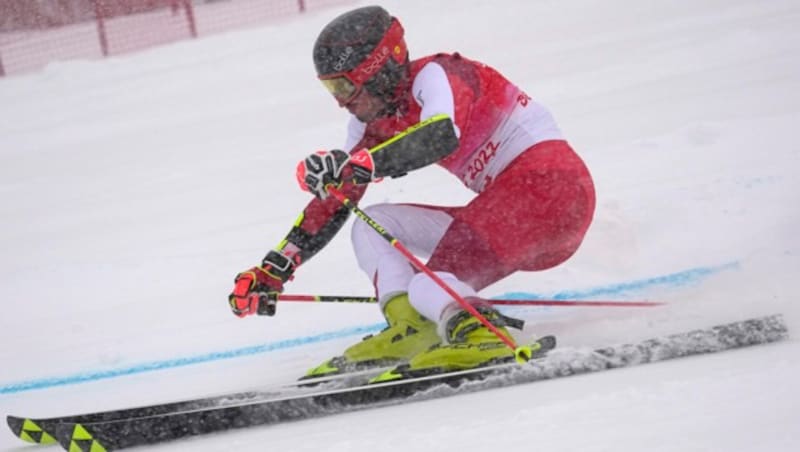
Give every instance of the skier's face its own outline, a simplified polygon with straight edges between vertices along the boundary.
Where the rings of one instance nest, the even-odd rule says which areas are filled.
[[[351,100],[343,105],[345,108],[362,122],[367,123],[372,121],[383,115],[386,109],[385,102],[378,97],[372,95],[365,89],[361,89],[359,93]]]

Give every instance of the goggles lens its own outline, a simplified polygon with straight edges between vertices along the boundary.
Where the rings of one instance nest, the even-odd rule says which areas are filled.
[[[320,80],[325,87],[335,98],[341,102],[345,102],[354,97],[357,93],[357,87],[347,78],[343,76]]]

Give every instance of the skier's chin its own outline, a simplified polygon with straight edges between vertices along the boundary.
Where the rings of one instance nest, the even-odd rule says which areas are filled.
[[[380,112],[375,113],[371,112],[366,113],[360,112],[362,113],[354,113],[354,114],[358,120],[364,123],[368,123],[377,119],[381,116]]]
[[[381,109],[373,108],[364,108],[363,106],[353,105],[351,106],[349,105],[345,107],[348,111],[360,121],[364,123],[368,123],[380,117]]]
[[[360,121],[364,123],[368,123],[380,118],[388,116],[388,109],[382,105],[373,105],[367,106],[361,105],[359,106],[355,105],[347,107],[348,111]]]

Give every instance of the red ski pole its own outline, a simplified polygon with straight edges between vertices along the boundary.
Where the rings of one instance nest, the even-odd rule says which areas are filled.
[[[569,306],[592,307],[654,307],[666,304],[662,302],[646,301],[611,301],[605,300],[595,301],[573,300],[551,300],[529,299],[522,299],[518,300],[512,299],[489,299],[488,302],[493,305],[524,306]]]
[[[653,307],[665,305],[663,302],[645,301],[573,300],[539,299],[484,299],[490,304],[495,305],[518,306],[566,306],[589,307]],[[378,303],[377,297],[363,296],[315,295],[289,294],[270,294],[269,301],[294,302],[313,302],[336,303]]]

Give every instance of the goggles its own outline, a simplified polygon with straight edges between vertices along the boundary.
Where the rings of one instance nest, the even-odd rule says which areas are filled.
[[[407,49],[403,37],[404,32],[400,22],[393,18],[391,25],[379,43],[369,56],[355,68],[349,71],[323,75],[319,77],[323,85],[336,99],[340,106],[344,106],[352,101],[361,91],[365,82],[371,79],[385,64],[390,57],[400,64],[407,59]]]
[[[336,99],[342,106],[350,102],[358,93],[361,87],[357,87],[346,75],[338,75],[331,78],[325,77],[320,79],[323,85]]]

